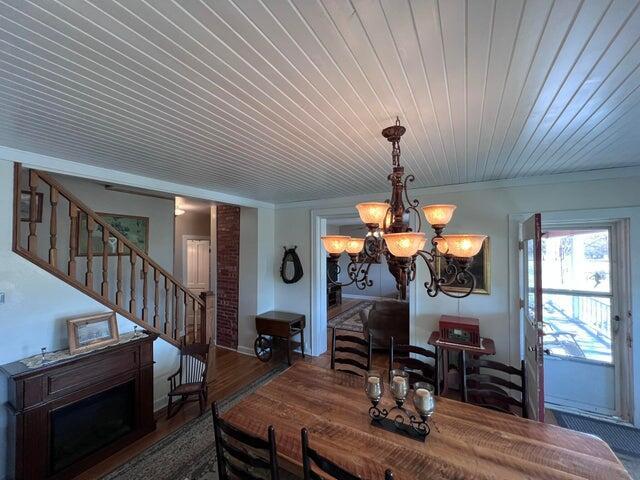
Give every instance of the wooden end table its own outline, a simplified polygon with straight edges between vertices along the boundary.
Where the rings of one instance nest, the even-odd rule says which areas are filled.
[[[291,358],[293,348],[300,346],[303,358],[305,357],[304,342],[305,315],[287,312],[277,311],[269,311],[256,316],[255,320],[256,324],[257,337],[254,344],[254,350],[257,356],[261,361],[266,362],[271,359],[273,351],[273,338],[284,339],[287,343],[287,361],[290,366],[292,363]],[[292,340],[293,336],[300,334],[300,342],[296,342]]]
[[[448,386],[447,378],[448,368],[448,353],[451,351],[458,352],[459,358],[460,380],[460,390],[463,400],[465,397],[464,373],[466,370],[466,354],[468,353],[474,356],[493,355],[496,353],[494,340],[486,337],[482,337],[480,347],[456,343],[440,339],[440,331],[433,331],[428,341],[429,344],[435,347],[437,357],[442,351],[442,361],[440,362],[443,366],[443,387],[442,392],[439,392],[440,383],[439,370],[436,374],[437,383],[436,390],[437,393],[446,393]]]

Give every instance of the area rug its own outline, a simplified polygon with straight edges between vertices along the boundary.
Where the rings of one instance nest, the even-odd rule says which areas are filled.
[[[216,460],[212,419],[210,413],[206,413],[201,416],[190,421],[128,462],[101,479],[105,480],[217,480]],[[287,368],[285,364],[276,368],[232,395],[219,402],[218,406],[222,414],[255,390],[281,373]]]
[[[327,325],[331,328],[335,327],[340,329],[359,332],[363,332],[363,325],[360,316],[360,312],[373,305],[373,301],[360,301],[348,309],[329,320]]]
[[[618,456],[634,479],[640,480],[640,429],[628,426],[605,421],[598,420],[593,418],[560,411],[556,410],[552,410],[556,420],[559,426],[577,431],[594,435],[605,441]]]

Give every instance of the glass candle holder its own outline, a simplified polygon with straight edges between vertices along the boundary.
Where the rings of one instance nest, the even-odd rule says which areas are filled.
[[[392,395],[396,401],[402,404],[405,400],[408,394],[409,388],[409,377],[408,373],[403,370],[398,369],[394,369],[390,371],[390,388]]]
[[[383,380],[382,376],[379,372],[371,371],[366,373],[365,380],[365,392],[369,400],[375,404],[379,402],[382,397],[384,389]]]
[[[423,419],[431,417],[433,415],[435,408],[435,389],[431,384],[424,382],[415,382],[414,387],[413,403],[417,412]]]

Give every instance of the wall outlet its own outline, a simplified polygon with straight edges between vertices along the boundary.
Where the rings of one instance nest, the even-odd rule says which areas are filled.
[[[0,292],[0,304],[4,304],[5,302],[5,294],[4,292]]]

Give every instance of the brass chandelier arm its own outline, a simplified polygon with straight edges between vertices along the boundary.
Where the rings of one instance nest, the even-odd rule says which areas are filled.
[[[346,287],[354,284],[359,290],[363,290],[373,285],[373,281],[368,278],[371,265],[376,259],[372,257],[367,257],[367,259],[359,263],[353,260],[347,265],[347,273],[350,280],[348,283],[333,281],[329,275],[326,276],[330,284],[342,287]],[[338,277],[342,270],[336,260],[336,273]]]
[[[420,212],[415,208],[419,205],[419,201],[415,198],[412,202],[409,198],[407,184],[414,181],[415,179],[414,175],[407,175],[405,179],[403,187],[404,195],[406,202],[409,206],[405,209],[405,213],[409,213],[411,211],[415,212],[418,223],[417,230],[419,233],[422,229],[422,222]]]
[[[470,295],[476,287],[476,277],[470,273],[467,265],[460,269],[454,262],[446,262],[445,257],[436,253],[423,250],[419,250],[416,255],[421,257],[427,265],[429,274],[429,278],[424,284],[428,296],[434,297],[440,293],[452,298],[464,298]],[[441,288],[455,284],[460,285],[465,285],[470,282],[468,289],[463,292],[453,292]],[[447,264],[444,268],[444,276],[438,276],[436,269],[436,259],[439,259]],[[415,259],[411,267],[415,272]]]

